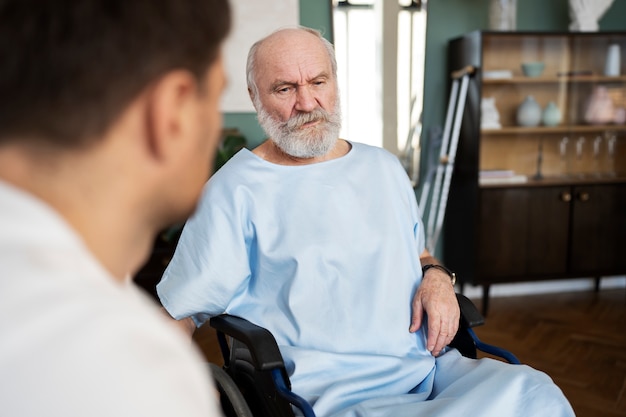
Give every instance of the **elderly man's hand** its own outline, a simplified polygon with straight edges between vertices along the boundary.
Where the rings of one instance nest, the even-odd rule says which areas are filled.
[[[439,355],[442,349],[452,341],[458,329],[460,314],[460,310],[453,286],[448,275],[439,269],[431,268],[425,274],[412,302],[412,317],[409,332],[416,332],[422,325],[424,313],[428,315],[427,344],[427,349],[435,356]]]

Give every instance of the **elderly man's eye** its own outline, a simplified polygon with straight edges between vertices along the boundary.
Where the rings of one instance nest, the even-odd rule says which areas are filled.
[[[274,91],[279,94],[286,94],[291,92],[295,89],[291,86],[279,86],[281,87],[277,87]]]

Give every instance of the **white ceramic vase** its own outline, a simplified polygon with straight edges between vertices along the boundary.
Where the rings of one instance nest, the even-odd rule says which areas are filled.
[[[604,71],[604,75],[609,76],[619,76],[621,71],[621,53],[619,44],[612,44],[608,46],[606,58]]]
[[[489,13],[489,27],[491,30],[502,31],[516,31],[516,13],[517,5],[516,7],[517,0],[490,0]]]
[[[519,106],[517,110],[516,116],[518,125],[526,127],[533,127],[538,125],[541,121],[542,115],[542,111],[541,106],[537,103],[532,95],[528,95],[524,100]]]

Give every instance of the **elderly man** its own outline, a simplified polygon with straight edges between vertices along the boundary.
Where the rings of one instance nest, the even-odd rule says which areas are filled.
[[[199,326],[212,316],[225,312],[240,316],[269,329],[276,338],[287,365],[294,391],[309,400],[319,416],[454,416],[573,415],[563,395],[547,376],[524,366],[516,367],[491,360],[475,361],[461,357],[455,349],[440,355],[456,331],[459,314],[450,273],[436,262],[424,248],[424,237],[413,190],[397,158],[381,149],[339,139],[340,119],[334,48],[316,32],[305,28],[282,29],[253,45],[248,58],[248,87],[261,124],[270,138],[251,152],[243,149],[213,177],[206,188],[199,211],[185,226],[177,251],[157,290],[164,306],[174,318]]]
[[[0,320],[0,415],[21,417],[158,416],[208,417],[221,415],[212,384],[201,363],[201,357],[186,338],[128,278],[145,262],[157,232],[172,223],[186,219],[193,211],[210,171],[221,129],[220,98],[225,82],[221,46],[231,26],[228,0],[4,0],[0,2],[0,196],[0,304],[4,312]]]

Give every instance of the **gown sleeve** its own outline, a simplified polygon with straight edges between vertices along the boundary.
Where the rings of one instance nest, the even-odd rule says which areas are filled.
[[[206,186],[195,214],[187,221],[173,257],[157,287],[157,292],[163,305],[173,318],[180,319],[191,316],[198,327],[211,317],[225,312],[230,301],[243,291],[251,275],[249,260],[249,243],[251,239],[251,228],[246,225],[246,212],[245,193],[239,193],[230,187],[228,181],[221,181],[215,176]]]

